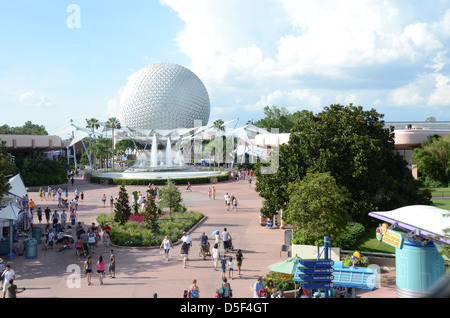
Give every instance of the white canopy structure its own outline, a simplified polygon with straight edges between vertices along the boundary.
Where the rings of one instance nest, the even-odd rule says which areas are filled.
[[[227,161],[235,156],[242,156],[241,162],[244,162],[246,154],[251,157],[251,162],[254,162],[253,158],[263,156],[267,154],[263,149],[255,146],[253,140],[256,134],[270,134],[265,130],[251,124],[236,128],[238,119],[234,119],[223,123],[224,130],[217,130],[213,124],[191,128],[182,128],[166,130],[160,129],[137,129],[126,126],[114,130],[117,132],[116,138],[121,140],[126,139],[130,139],[136,142],[143,143],[147,145],[152,144],[154,140],[153,135],[156,135],[158,140],[169,140],[172,142],[181,142],[180,147],[186,152],[184,156],[189,156],[193,146],[192,141],[197,140],[211,139],[213,136],[218,137],[232,138],[232,150],[227,150]],[[89,137],[96,138],[106,132],[106,123],[98,122],[100,128],[95,130],[90,129],[76,125],[71,121],[71,125],[73,130],[72,134],[73,138],[68,148],[81,141],[86,152],[89,152],[84,144],[83,139]],[[234,138],[238,138],[238,143],[234,145]],[[88,158],[90,159],[89,153]]]
[[[375,218],[394,225],[399,228],[406,231],[411,232],[426,239],[429,238],[435,238],[441,242],[448,244],[450,244],[450,240],[444,238],[445,232],[444,230],[450,228],[450,218],[448,215],[450,211],[433,206],[421,205],[414,205],[400,208],[390,211],[370,212],[369,215]]]

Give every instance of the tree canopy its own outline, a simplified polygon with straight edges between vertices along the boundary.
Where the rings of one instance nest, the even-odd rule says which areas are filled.
[[[393,128],[389,129],[384,128],[383,115],[378,114],[374,109],[367,111],[360,106],[344,106],[336,104],[326,108],[317,115],[305,110],[291,129],[289,143],[280,146],[279,153],[279,166],[274,174],[261,174],[261,163],[258,163],[255,171],[258,178],[256,189],[265,200],[261,212],[269,217],[281,209],[285,209],[290,198],[288,187],[289,183],[301,180],[306,176],[307,172],[316,173],[328,173],[336,180],[336,184],[344,187],[350,192],[352,202],[350,209],[353,220],[365,224],[368,220],[367,216],[370,211],[391,209],[410,204],[431,204],[429,192],[420,192],[420,185],[406,168],[406,161],[399,155],[394,153],[394,137]]]
[[[436,136],[427,141],[419,148],[414,149],[412,159],[413,163],[417,164],[417,168],[420,173],[423,174],[427,182],[434,182],[435,185],[447,187],[450,181],[450,134],[445,136]]]
[[[24,135],[48,135],[48,134],[44,126],[42,125],[33,124],[31,121],[27,121],[23,126],[13,127],[9,127],[7,124],[0,126],[0,134]]]
[[[328,173],[307,173],[303,179],[290,183],[287,190],[290,194],[290,199],[284,212],[285,220],[290,224],[297,225],[300,236],[307,238],[315,238],[317,243],[323,237],[325,232],[332,239],[338,237],[344,229],[345,230],[350,219],[349,207],[351,202],[350,194],[345,187],[337,185],[335,179]]]

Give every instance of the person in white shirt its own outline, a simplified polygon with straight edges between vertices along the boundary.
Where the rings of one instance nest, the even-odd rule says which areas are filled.
[[[7,290],[7,287],[11,279],[15,279],[15,273],[14,271],[9,264],[7,266],[6,264],[6,269],[2,272],[1,277],[4,279],[3,284],[3,298],[5,298]]]

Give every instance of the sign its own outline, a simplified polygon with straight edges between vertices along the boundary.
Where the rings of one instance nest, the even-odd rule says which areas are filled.
[[[329,282],[333,280],[334,278],[334,276],[330,275],[299,275],[298,277],[301,283],[302,282]]]
[[[400,233],[396,231],[389,229],[387,223],[382,223],[384,224],[379,227],[378,227],[376,231],[376,235],[378,240],[394,247],[401,249],[403,246],[404,238],[403,234]]]
[[[334,287],[334,284],[331,282],[322,282],[320,283],[300,283],[300,284],[303,288],[310,289],[329,289]]]
[[[332,260],[326,260],[306,259],[302,259],[300,260],[299,261],[300,265],[302,265],[305,267],[330,267],[334,265],[334,261]]]
[[[298,267],[298,271],[304,274],[314,275],[315,274],[330,274],[334,272],[334,268],[330,267],[331,268],[326,267],[320,268],[321,267],[314,268]]]

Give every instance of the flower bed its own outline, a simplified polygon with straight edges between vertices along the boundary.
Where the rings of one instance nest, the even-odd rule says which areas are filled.
[[[157,234],[147,227],[144,221],[145,214],[131,215],[129,220],[126,224],[122,225],[115,222],[113,213],[107,214],[100,214],[97,218],[99,225],[102,226],[107,222],[111,228],[110,234],[111,242],[116,245],[123,246],[144,247],[159,246],[166,235],[169,237],[172,242],[176,242],[182,236],[183,232],[187,231],[197,224],[204,216],[202,213],[194,211],[190,211],[188,212],[177,212],[172,220],[168,215],[161,215],[158,220],[159,230]]]

